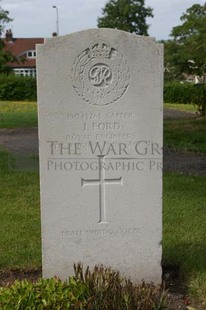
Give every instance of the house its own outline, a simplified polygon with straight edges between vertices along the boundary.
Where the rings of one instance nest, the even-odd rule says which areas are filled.
[[[9,64],[13,69],[15,75],[30,76],[36,77],[36,44],[40,44],[44,43],[44,38],[13,38],[13,35],[11,30],[7,30],[6,32],[5,39],[3,39],[5,45],[4,49],[7,51],[11,52],[13,56],[15,56],[18,61],[16,62],[9,63]]]

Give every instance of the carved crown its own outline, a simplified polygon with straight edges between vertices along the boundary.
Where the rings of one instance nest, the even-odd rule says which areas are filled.
[[[99,42],[94,44],[90,47],[90,57],[92,58],[96,58],[101,57],[108,58],[110,57],[111,49],[111,48],[107,43],[103,42]]]

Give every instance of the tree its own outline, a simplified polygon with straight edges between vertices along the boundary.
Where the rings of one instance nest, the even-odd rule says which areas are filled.
[[[181,17],[182,25],[177,26],[172,29],[171,35],[173,38],[173,40],[167,41],[165,45],[165,67],[168,71],[173,77],[177,77],[183,74],[192,74],[201,76],[200,82],[195,86],[199,88],[199,94],[202,94],[197,104],[201,115],[205,116],[206,114],[206,45],[206,3],[202,5],[196,3],[191,7],[187,9],[185,13]]]
[[[8,62],[14,61],[15,59],[13,55],[12,54],[4,50],[5,45],[4,42],[1,38],[1,36],[6,24],[13,20],[10,18],[9,17],[9,12],[4,10],[0,7],[0,73],[8,73],[12,70],[11,69],[8,65]]]
[[[103,16],[98,18],[98,28],[115,28],[139,35],[148,35],[148,31],[149,25],[147,25],[146,20],[147,17],[153,17],[152,11],[154,11],[149,7],[145,8],[145,0],[109,0],[106,4],[102,11]]]
[[[9,23],[11,21],[13,20],[10,18],[9,18],[8,14],[9,16],[9,12],[4,10],[0,7],[0,38],[1,36],[5,26],[5,24]]]
[[[180,74],[184,73],[202,75],[203,73],[206,62],[206,2],[204,5],[196,4],[186,10],[186,12],[181,17],[182,25],[177,26],[173,27],[171,34],[172,40],[165,42],[165,61],[167,62],[165,65],[171,68],[175,69],[176,73],[180,75]]]

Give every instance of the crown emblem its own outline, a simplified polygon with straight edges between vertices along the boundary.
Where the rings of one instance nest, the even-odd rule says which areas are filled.
[[[90,53],[89,53],[91,58],[100,58],[98,57],[108,58],[110,57],[111,49],[111,47],[107,44],[103,42],[104,43],[100,42],[102,43],[98,43],[91,45],[89,49],[90,49]]]
[[[127,61],[121,53],[109,44],[106,40],[98,38],[97,41],[92,43],[78,54],[74,60],[71,76],[74,88],[77,93],[82,99],[91,104],[94,105],[102,106],[110,104],[121,98],[126,91],[129,84],[130,75]]]

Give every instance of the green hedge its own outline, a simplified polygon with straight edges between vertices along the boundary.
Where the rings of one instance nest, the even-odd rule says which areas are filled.
[[[206,114],[206,84],[198,84],[196,85],[192,83],[186,83],[188,82],[183,83],[177,82],[167,82],[169,83],[165,83],[164,90],[164,102],[169,103],[175,103],[192,104],[196,105],[200,115],[205,116]]]
[[[192,90],[191,84],[187,83],[188,84],[181,84],[178,82],[173,82],[169,83],[166,83],[164,87],[164,102],[171,103],[190,103],[191,94],[191,90]],[[194,86],[193,87],[194,89]]]
[[[12,74],[10,75],[5,75],[1,74],[0,77],[0,100],[15,101],[36,101],[37,99],[37,94],[36,79],[32,77],[28,77],[16,76]]]
[[[203,103],[204,101],[204,97],[206,93],[206,86],[201,85],[197,85],[190,83],[171,82],[169,83],[165,83],[164,90],[164,102],[171,103],[195,104],[199,105]]]
[[[0,75],[0,100],[15,101],[37,101],[37,92],[36,79],[32,77],[25,77],[17,76],[10,74],[12,75]],[[191,83],[167,82],[164,87],[164,102],[173,103],[194,104],[199,106],[199,110],[202,110],[206,100],[206,85],[195,85]]]

